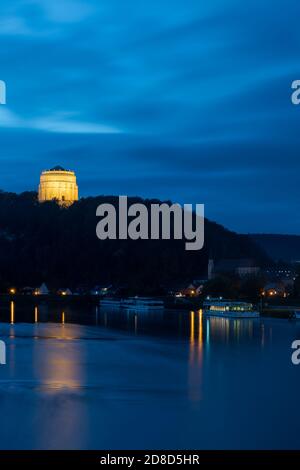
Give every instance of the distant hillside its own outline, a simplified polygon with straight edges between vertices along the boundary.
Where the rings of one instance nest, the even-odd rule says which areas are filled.
[[[114,196],[103,196],[83,198],[68,208],[61,208],[54,201],[38,204],[36,192],[27,192],[19,195],[12,193],[0,192],[0,290],[8,285],[25,286],[36,286],[44,282],[59,287],[91,286],[103,283],[128,284],[135,286],[157,286],[171,282],[198,278],[207,274],[207,264],[209,255],[215,259],[224,258],[254,258],[260,263],[266,263],[266,257],[263,252],[249,236],[236,234],[213,222],[205,221],[205,248],[199,251],[185,251],[185,240],[110,240],[100,241],[96,236],[96,225],[99,220],[96,216],[96,207],[102,203],[118,204],[118,198]],[[128,199],[128,204],[142,202],[148,206],[152,201],[135,197]]]
[[[270,235],[266,234],[255,234],[251,235],[252,239],[275,261],[282,260],[287,262],[300,261],[300,236],[296,235],[278,235],[274,234]]]

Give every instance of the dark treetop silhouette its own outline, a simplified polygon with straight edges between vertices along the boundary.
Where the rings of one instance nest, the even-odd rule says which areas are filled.
[[[184,249],[184,240],[110,240],[100,241],[96,236],[96,209],[99,204],[108,202],[117,206],[118,198],[114,196],[103,196],[83,198],[68,208],[59,207],[54,201],[38,203],[36,192],[26,192],[19,195],[14,193],[0,192],[0,289],[12,284],[17,286],[38,285],[43,281],[56,286],[67,285],[71,287],[95,285],[104,282],[122,285],[127,284],[137,288],[144,285],[155,287],[177,280],[181,281],[206,276],[208,257],[212,255],[215,259],[226,258],[252,257],[262,263],[266,262],[266,257],[261,249],[247,236],[234,233],[213,222],[205,221],[205,241],[204,248],[197,252],[189,252]],[[149,206],[151,201],[138,198],[129,198],[127,203],[142,202]]]

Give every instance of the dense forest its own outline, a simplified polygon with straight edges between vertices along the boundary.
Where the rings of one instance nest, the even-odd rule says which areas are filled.
[[[96,215],[96,209],[98,205],[105,202],[117,205],[119,198],[112,196],[103,196],[83,198],[68,208],[61,207],[54,201],[38,204],[36,192],[27,192],[20,194],[0,192],[0,290],[10,285],[21,286],[37,286],[44,282],[53,287],[66,286],[71,288],[80,287],[88,287],[108,283],[136,286],[147,285],[155,287],[178,281],[187,281],[197,278],[202,278],[207,275],[207,263],[209,255],[215,259],[226,258],[252,257],[263,263],[267,260],[263,251],[247,236],[234,233],[213,222],[205,221],[205,245],[201,251],[185,251],[185,240],[99,240],[96,235],[96,226],[99,219]],[[128,198],[128,204],[141,201],[148,206],[152,202],[160,202],[136,198]]]
[[[291,235],[269,234],[254,234],[250,236],[274,261],[283,261],[289,263],[295,262],[300,260],[300,235]]]

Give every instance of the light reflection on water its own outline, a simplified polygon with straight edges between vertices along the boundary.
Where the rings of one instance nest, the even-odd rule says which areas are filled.
[[[189,368],[189,398],[193,401],[199,401],[201,398],[202,374],[203,350],[203,313],[201,309],[197,312],[191,311],[190,314],[190,345]]]
[[[30,304],[23,304],[17,300],[0,306],[0,334],[7,342],[9,359],[7,368],[0,368],[0,412],[5,423],[22,421],[19,442],[26,447],[62,448],[67,447],[90,448],[131,447],[181,448],[230,447],[246,445],[261,447],[279,442],[282,437],[279,426],[292,426],[289,416],[290,407],[298,414],[296,390],[300,382],[298,372],[290,366],[290,344],[300,331],[300,326],[296,322],[280,321],[269,319],[228,319],[217,317],[207,317],[202,311],[126,312],[115,310],[102,310],[97,306]],[[0,431],[0,449],[10,445],[14,429],[10,424],[11,430]],[[278,427],[271,425],[268,417],[273,415]],[[162,429],[161,435],[157,434],[157,428]]]
[[[15,306],[14,301],[11,301],[10,304],[10,322],[13,326],[14,322],[14,312]]]
[[[186,312],[178,311],[152,312],[138,312],[114,310],[102,310],[97,306],[86,308],[86,307],[50,306],[44,303],[40,305],[16,307],[15,301],[10,301],[9,308],[9,321],[12,326],[16,323],[43,323],[48,322],[66,324],[98,325],[105,328],[132,331],[135,335],[142,334],[188,336],[193,350],[196,343],[202,352],[205,337],[205,347],[209,347],[210,341],[220,341],[225,343],[234,342],[238,343],[242,341],[256,339],[260,335],[260,343],[263,348],[266,340],[266,325],[259,319],[234,319],[215,317],[206,317],[202,310]],[[3,306],[0,312],[0,322],[7,322],[7,316]],[[268,340],[272,340],[272,325],[268,329]],[[14,337],[14,329],[12,328],[10,337]]]

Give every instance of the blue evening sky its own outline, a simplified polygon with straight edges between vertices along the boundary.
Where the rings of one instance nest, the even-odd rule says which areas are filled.
[[[237,231],[254,232],[300,233],[299,196],[300,144],[300,108],[291,104],[291,81],[300,78],[300,6],[298,0],[205,0],[1,0],[0,21],[0,78],[7,83],[7,105],[0,105],[0,189],[19,192],[37,188],[40,171],[58,164],[76,170],[81,196],[101,194],[123,194],[168,199],[182,203],[205,203],[207,217]]]

